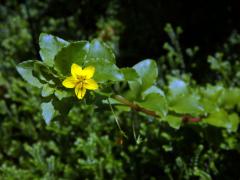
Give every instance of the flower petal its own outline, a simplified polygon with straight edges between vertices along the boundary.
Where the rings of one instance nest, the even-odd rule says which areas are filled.
[[[95,90],[98,89],[98,85],[95,80],[91,79],[87,79],[86,81],[85,79],[84,88],[91,90]]]
[[[67,88],[74,88],[76,86],[77,82],[77,81],[72,75],[71,77],[67,77],[62,83],[63,86]]]
[[[77,78],[77,76],[80,76],[82,72],[82,67],[74,63],[73,65],[72,63],[71,69],[71,73],[74,78]]]
[[[91,66],[87,66],[89,67],[84,68],[81,73],[81,76],[85,76],[86,79],[89,79],[93,77],[95,71],[95,67]]]
[[[75,89],[75,93],[78,99],[83,99],[84,96],[86,92],[86,89],[82,87],[82,84],[78,84],[80,85],[77,85]]]

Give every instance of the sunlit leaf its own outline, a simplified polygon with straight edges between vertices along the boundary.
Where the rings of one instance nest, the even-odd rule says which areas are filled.
[[[30,60],[23,62],[17,65],[17,70],[18,72],[23,78],[25,80],[30,84],[39,88],[42,87],[43,84],[33,75],[33,71],[34,65],[37,61],[33,60]]]
[[[60,38],[49,34],[43,33],[42,32],[39,38],[40,51],[40,55],[42,59],[47,65],[52,66],[53,66],[54,62],[54,59],[56,55],[61,49],[69,44],[68,42]]]
[[[44,102],[41,104],[42,114],[43,117],[46,123],[47,124],[51,123],[50,122],[54,116],[55,112],[54,105],[53,107],[52,101],[48,101],[50,102]]]

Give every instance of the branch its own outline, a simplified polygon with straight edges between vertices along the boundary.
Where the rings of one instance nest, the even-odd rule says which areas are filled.
[[[128,106],[134,110],[157,118],[160,118],[160,116],[155,112],[148,109],[146,109],[134,103],[119,95],[114,95],[110,97],[112,98],[123,104]],[[182,121],[186,123],[191,122],[198,122],[202,120],[202,118],[200,117],[193,117],[189,115],[185,115],[183,116],[182,117]]]
[[[134,110],[140,112],[142,112],[146,114],[154,117],[158,117],[159,118],[160,116],[156,114],[156,112],[146,109],[134,103],[119,95],[114,95],[111,97],[118,101],[128,106]]]

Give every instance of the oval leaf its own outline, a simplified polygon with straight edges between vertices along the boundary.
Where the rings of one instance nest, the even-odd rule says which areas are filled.
[[[45,102],[41,104],[42,114],[43,117],[47,125],[48,124],[49,124],[53,117],[54,117],[55,111],[54,107],[52,103],[52,101],[46,103]]]
[[[54,59],[56,55],[61,49],[69,44],[70,43],[62,39],[55,36],[49,34],[41,33],[40,38],[39,36],[40,54],[41,58],[47,65],[52,66],[53,66],[54,62]]]
[[[86,58],[89,48],[89,43],[86,41],[81,41],[77,42],[71,43],[69,45],[61,49],[61,50],[56,56],[54,60],[55,64],[55,67],[57,71],[64,75],[66,75],[70,73],[70,69],[72,64],[75,63],[81,66],[82,66]]]
[[[158,75],[158,70],[156,62],[154,60],[146,59],[148,60],[144,60],[133,66],[133,67],[136,71],[138,74],[141,80],[142,84],[142,91],[143,91],[147,89],[152,86],[155,82]]]
[[[42,87],[43,84],[41,83],[40,82],[33,74],[33,70],[34,66],[35,63],[39,61],[33,60],[28,60],[30,61],[26,61],[17,65],[17,70],[18,72],[23,78],[25,80],[30,84],[34,86],[39,88]]]

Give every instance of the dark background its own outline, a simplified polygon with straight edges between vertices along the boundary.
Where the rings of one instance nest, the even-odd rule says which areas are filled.
[[[33,44],[36,50],[35,54],[37,55],[38,49],[38,38],[43,26],[49,26],[48,19],[52,18],[64,20],[60,27],[51,31],[55,35],[68,39],[86,39],[97,30],[96,24],[99,18],[108,18],[112,16],[124,25],[124,29],[120,36],[120,52],[119,56],[120,62],[118,62],[121,66],[132,65],[144,58],[157,58],[163,54],[162,46],[164,42],[169,40],[163,29],[166,23],[171,23],[174,27],[179,26],[184,30],[181,36],[180,41],[182,48],[192,47],[196,45],[200,47],[200,54],[202,61],[205,61],[206,55],[210,54],[219,49],[229,36],[233,30],[239,31],[240,27],[239,18],[240,20],[240,2],[237,0],[224,0],[220,1],[214,0],[209,1],[197,0],[192,1],[164,0],[125,0],[121,1],[113,0],[101,0],[97,1],[83,0],[49,0],[42,4],[35,0],[31,1],[25,1],[12,1],[16,3],[10,3],[7,1],[2,1],[2,4],[10,5],[8,9],[15,13],[19,13],[19,5],[25,6],[29,23],[29,28],[33,37]],[[65,20],[69,17],[72,17],[75,24],[72,28]],[[113,5],[114,13],[109,12],[109,6]],[[75,32],[81,30],[80,35]],[[4,13],[2,18],[4,20]]]

